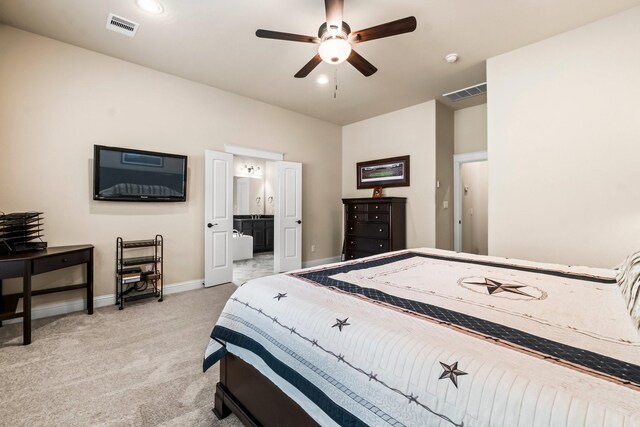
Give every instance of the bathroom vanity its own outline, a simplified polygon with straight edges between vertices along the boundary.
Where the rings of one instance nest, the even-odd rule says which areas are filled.
[[[273,215],[234,215],[234,229],[246,235],[249,235],[253,237],[253,253],[274,251],[274,219]]]

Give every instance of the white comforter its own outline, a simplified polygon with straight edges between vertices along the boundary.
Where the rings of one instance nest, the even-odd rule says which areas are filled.
[[[640,426],[640,337],[633,326],[615,281],[615,271],[561,266],[459,254],[434,250],[412,250],[294,273],[263,278],[246,283],[231,297],[216,325],[205,358],[205,370],[228,351],[250,363],[293,398],[322,425],[423,426]]]

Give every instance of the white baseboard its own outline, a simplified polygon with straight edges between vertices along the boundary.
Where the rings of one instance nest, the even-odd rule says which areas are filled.
[[[73,300],[37,305],[32,308],[32,319],[37,319],[66,314],[79,311],[86,310],[86,302],[84,298],[78,298]],[[164,294],[168,295],[181,292],[199,289],[204,286],[204,278],[195,280],[165,285]],[[333,263],[339,262],[341,257],[337,256],[328,258],[313,260],[302,263],[302,268],[310,268]],[[99,308],[115,304],[115,294],[111,294],[94,297],[94,308]],[[3,324],[21,323],[23,318],[5,320]]]
[[[317,267],[322,265],[334,263],[342,261],[340,256],[336,256],[334,257],[333,257],[322,259],[307,261],[302,263],[302,268],[308,268]]]
[[[86,303],[85,298],[79,298],[73,300],[37,305],[33,307],[31,311],[32,315],[32,319],[36,319],[66,314],[78,311],[82,311],[86,309]],[[199,279],[190,281],[176,283],[165,286],[164,293],[166,295],[203,288],[204,279]],[[99,308],[115,304],[115,294],[94,297],[94,308]],[[5,320],[3,324],[21,323],[23,318]]]

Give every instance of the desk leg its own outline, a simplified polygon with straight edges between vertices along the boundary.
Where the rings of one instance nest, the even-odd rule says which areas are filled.
[[[2,281],[0,278],[0,312],[4,312],[3,299],[2,292]],[[0,327],[4,326],[3,325],[2,320],[0,320]]]
[[[87,311],[89,315],[93,314],[93,297],[94,291],[93,293],[94,281],[93,273],[94,265],[94,250],[92,247],[90,250],[90,256],[89,261],[87,264]]]
[[[31,343],[31,272],[31,261],[25,261],[24,264],[23,289],[23,344],[27,345]]]

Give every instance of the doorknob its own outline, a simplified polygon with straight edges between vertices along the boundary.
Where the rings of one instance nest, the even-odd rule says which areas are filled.
[[[297,222],[297,224],[301,224],[302,222],[303,221],[299,220],[295,222]]]
[[[218,225],[217,223],[213,224],[212,223],[208,223],[207,226],[209,228],[211,228]]]

